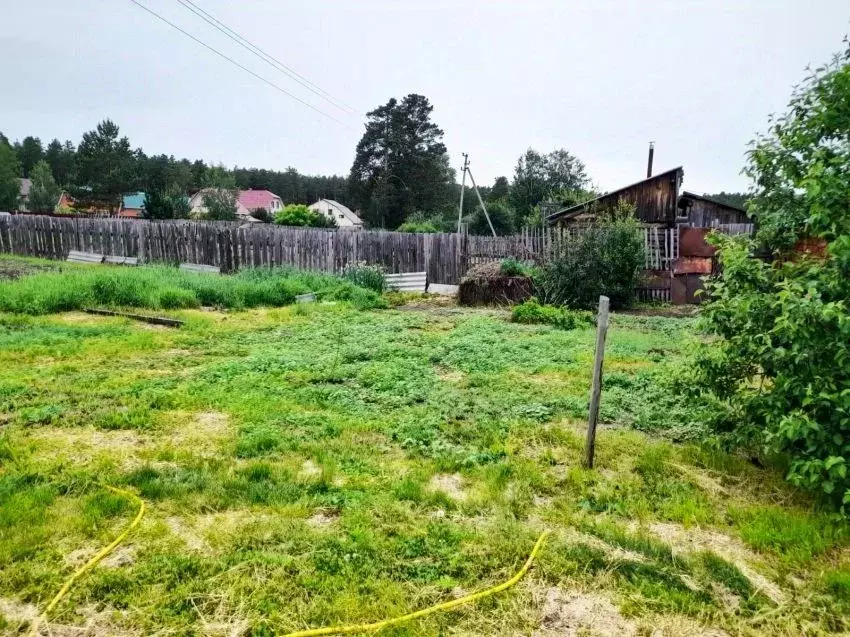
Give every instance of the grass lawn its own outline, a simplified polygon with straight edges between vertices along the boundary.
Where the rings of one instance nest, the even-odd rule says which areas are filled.
[[[509,323],[507,311],[465,309],[425,300],[394,309],[362,311],[345,301],[243,311],[171,310],[187,324],[176,330],[75,312],[30,316],[0,312],[0,635],[21,633],[72,572],[112,539],[135,514],[133,505],[101,488],[103,483],[133,490],[149,504],[141,526],[100,565],[83,578],[49,618],[53,635],[270,635],[331,624],[377,621],[494,585],[510,577],[522,564],[543,528],[553,532],[530,573],[515,588],[483,601],[382,632],[388,635],[797,635],[850,631],[850,558],[846,526],[783,483],[782,472],[691,444],[676,444],[631,429],[656,399],[651,373],[686,353],[696,340],[694,319],[613,315],[606,356],[606,385],[595,471],[580,467],[595,328],[562,329]]]

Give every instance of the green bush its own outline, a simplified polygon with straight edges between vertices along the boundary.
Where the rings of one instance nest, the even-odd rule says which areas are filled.
[[[528,276],[532,273],[530,268],[518,260],[510,256],[509,258],[503,259],[500,264],[500,271],[503,276]]]
[[[754,180],[754,194],[748,207],[759,225],[758,244],[717,235],[712,240],[717,247],[723,276],[707,284],[708,302],[702,311],[707,327],[718,339],[699,363],[705,387],[734,410],[737,416],[720,432],[730,446],[742,446],[781,454],[789,460],[788,479],[795,484],[821,493],[850,510],[850,315],[850,145],[843,143],[850,127],[850,47],[839,57],[814,72],[794,91],[787,114],[772,120],[768,134],[754,141],[747,172]],[[825,254],[813,257],[785,252],[800,238],[814,238],[824,242]],[[775,251],[772,264],[752,257],[757,246]]]
[[[360,309],[384,307],[386,303],[373,287],[360,287],[351,280],[325,274],[304,272],[288,268],[250,269],[228,276],[184,272],[171,267],[149,266],[134,268],[119,268],[97,266],[68,269],[61,272],[42,272],[11,281],[0,282],[0,311],[25,314],[42,314],[83,309],[92,306],[174,309],[210,306],[238,309],[261,306],[281,306],[293,303],[297,294],[316,292],[320,299],[350,301]]]
[[[569,239],[556,243],[553,257],[542,267],[535,281],[539,294],[546,303],[588,309],[596,308],[600,294],[609,297],[612,309],[628,308],[634,301],[635,291],[644,262],[644,241],[636,221],[631,215],[612,219],[604,219],[595,224],[576,230]]]
[[[307,206],[303,204],[289,204],[275,214],[274,221],[275,224],[287,226],[302,226],[318,228],[335,228],[337,225],[335,220],[312,210]]]
[[[560,329],[569,330],[579,327],[593,325],[594,320],[590,312],[577,311],[553,306],[541,305],[537,299],[533,298],[523,303],[513,307],[511,318],[512,322],[531,324],[547,324],[552,325]]]
[[[362,262],[347,266],[343,273],[344,278],[352,282],[353,284],[363,288],[371,290],[380,294],[384,292],[386,288],[385,272],[383,267],[377,264],[371,265]]]

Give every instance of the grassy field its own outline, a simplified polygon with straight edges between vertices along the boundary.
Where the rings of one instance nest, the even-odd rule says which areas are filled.
[[[543,528],[553,532],[529,575],[507,593],[381,633],[396,635],[798,635],[850,631],[850,557],[846,526],[785,485],[781,471],[691,444],[676,444],[636,431],[630,425],[652,428],[651,415],[661,400],[652,375],[683,357],[696,340],[694,319],[615,315],[610,328],[596,470],[582,470],[581,461],[594,327],[569,330],[509,323],[507,311],[462,309],[427,299],[392,309],[361,311],[349,301],[238,311],[187,309],[169,312],[187,321],[179,330],[72,312],[35,316],[0,312],[0,634],[21,633],[71,572],[115,536],[135,514],[134,506],[100,487],[113,484],[137,492],[149,505],[139,530],[78,584],[50,618],[52,635],[270,635],[330,624],[374,621],[434,604],[501,582],[518,570]],[[69,273],[37,273],[42,281]],[[17,282],[32,289],[31,277]]]

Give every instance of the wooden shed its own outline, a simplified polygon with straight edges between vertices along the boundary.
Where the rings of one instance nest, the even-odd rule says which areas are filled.
[[[752,223],[744,209],[714,200],[707,197],[684,191],[678,203],[680,221],[694,227],[713,227],[731,224],[745,224]]]
[[[563,225],[595,217],[597,212],[614,208],[620,200],[634,204],[637,219],[643,223],[654,224],[675,225],[679,211],[679,194],[684,172],[682,167],[678,167],[605,194],[589,201],[562,209],[548,216],[547,220],[550,225]]]

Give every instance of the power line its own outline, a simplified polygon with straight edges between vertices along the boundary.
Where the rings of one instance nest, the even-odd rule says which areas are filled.
[[[347,128],[354,130],[351,126],[305,101],[274,83],[258,74],[189,33],[177,25],[173,23],[136,0],[129,0],[131,2],[183,34],[212,52],[226,60],[235,66],[303,105]]]
[[[356,109],[341,101],[294,70],[273,56],[267,53],[190,0],[177,0],[177,2],[250,52],[264,61],[276,70],[283,73],[296,82],[334,106],[350,114],[357,114]]]

